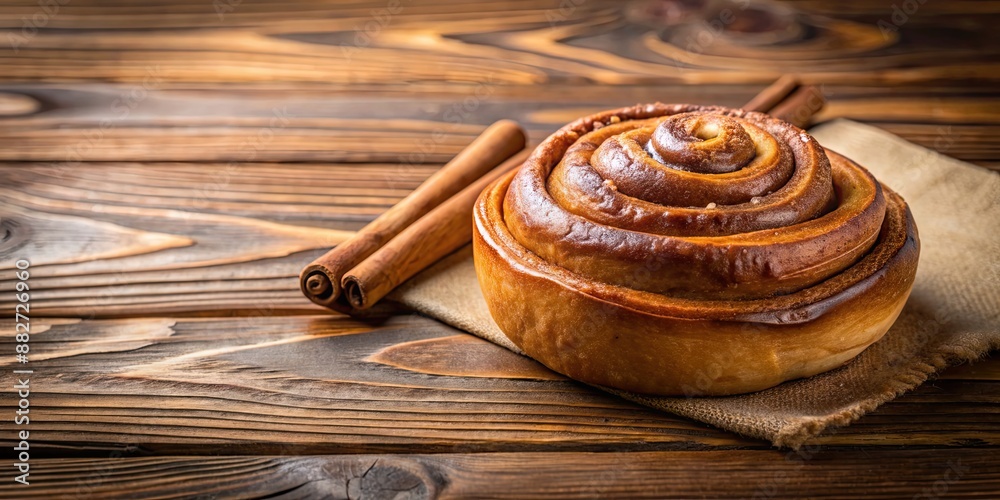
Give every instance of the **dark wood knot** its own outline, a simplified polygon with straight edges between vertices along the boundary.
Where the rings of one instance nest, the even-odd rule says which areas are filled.
[[[10,217],[0,216],[0,257],[9,257],[12,253],[26,245],[29,240],[30,232],[29,226],[26,225],[17,220]]]
[[[348,497],[352,499],[376,499],[419,500],[436,498],[445,481],[441,474],[435,473],[417,461],[392,458],[379,458],[361,476],[351,480],[348,485]]]

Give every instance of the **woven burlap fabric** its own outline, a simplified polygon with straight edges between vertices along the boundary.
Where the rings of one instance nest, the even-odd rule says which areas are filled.
[[[839,119],[810,131],[822,145],[843,154],[866,166],[878,179],[901,194],[910,205],[920,234],[921,252],[914,290],[898,320],[884,337],[844,367],[814,377],[793,381],[756,393],[726,397],[654,397],[610,391],[640,404],[709,423],[744,435],[768,440],[777,446],[796,448],[826,429],[846,425],[873,409],[918,385],[947,366],[976,359],[1000,345],[1000,175],[924,149],[874,127]],[[391,296],[392,300],[519,353],[491,319],[477,282],[470,248],[464,248],[408,282]],[[934,147],[945,149],[956,139],[943,127]]]

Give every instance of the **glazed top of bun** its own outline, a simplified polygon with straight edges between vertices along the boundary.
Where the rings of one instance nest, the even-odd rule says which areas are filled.
[[[815,303],[870,275],[902,245],[907,231],[884,231],[886,225],[906,226],[905,206],[890,211],[883,187],[863,168],[842,156],[828,152],[803,130],[768,115],[729,108],[658,103],[610,111],[577,120],[559,130],[539,146],[509,183],[503,200],[502,219],[511,237],[531,254],[589,291],[614,294],[632,292],[682,315],[686,304],[713,302],[718,310],[741,316]]]

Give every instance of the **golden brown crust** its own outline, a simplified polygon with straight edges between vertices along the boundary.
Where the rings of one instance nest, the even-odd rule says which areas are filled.
[[[494,319],[515,344],[550,368],[585,382],[650,394],[732,394],[763,389],[790,379],[816,374],[843,364],[885,334],[906,301],[915,273],[919,246],[915,226],[904,201],[850,160],[821,148],[804,131],[761,114],[718,108],[654,104],[605,112],[569,124],[540,144],[521,170],[494,183],[481,195],[475,210],[474,250],[479,281]],[[657,192],[713,193],[711,185],[721,177],[774,192],[733,193],[746,188],[720,183],[729,203],[698,207],[669,205]]]

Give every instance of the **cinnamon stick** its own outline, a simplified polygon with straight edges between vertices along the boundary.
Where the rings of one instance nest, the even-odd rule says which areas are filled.
[[[743,106],[744,110],[766,113],[768,112],[800,86],[800,82],[797,76],[789,74],[781,77],[754,97]]]
[[[797,77],[793,75],[784,75],[744,105],[743,109],[765,113],[769,114],[774,117],[788,122],[801,128],[805,128],[810,124],[812,117],[822,109],[827,101],[820,88],[810,85],[803,86]]]
[[[525,147],[526,137],[524,130],[513,121],[501,120],[488,127],[480,136],[448,163],[401,201],[356,233],[353,237],[334,248],[304,268],[300,275],[300,286],[304,294],[317,304],[333,308],[341,292],[341,281],[344,273],[356,266],[429,211],[471,184],[505,160]]]
[[[815,86],[807,85],[797,89],[792,94],[768,111],[771,116],[788,122],[800,128],[807,128],[811,122],[812,117],[824,107],[826,100],[822,92]]]
[[[405,229],[388,243],[345,274],[342,285],[351,307],[362,310],[368,309],[400,284],[440,259],[471,241],[472,235],[472,215],[473,207],[479,195],[489,184],[523,163],[531,150],[525,149],[509,159]]]

